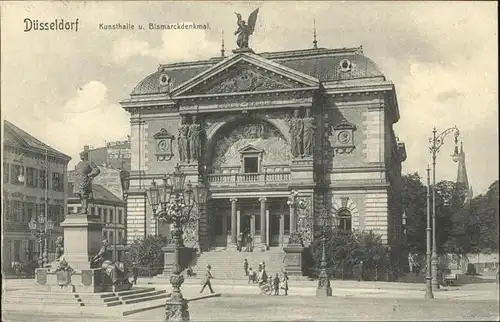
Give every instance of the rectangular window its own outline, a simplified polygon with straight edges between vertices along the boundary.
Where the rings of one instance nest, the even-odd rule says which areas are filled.
[[[12,203],[11,208],[13,221],[16,222],[21,222],[22,218],[23,206],[22,202],[18,200],[13,200]]]
[[[91,213],[94,217],[96,214],[96,207],[91,207]]]
[[[3,164],[3,181],[4,183],[8,183],[9,182],[10,164],[5,162]]]
[[[28,250],[27,248],[28,255],[28,259],[29,261],[33,261],[34,259],[35,245],[35,241],[33,240],[28,240]]]
[[[108,217],[108,210],[109,209],[105,208],[103,210],[103,221],[108,222],[109,222]]]
[[[102,215],[102,208],[98,207],[97,208],[96,206],[98,215],[101,219],[101,221],[104,221],[104,219]]]
[[[25,217],[26,222],[29,222],[33,217],[36,221],[35,215],[36,217],[36,204],[32,202],[27,202],[25,203],[25,207],[26,219]]]
[[[122,219],[123,213],[121,209],[119,209],[118,212],[118,223],[121,224],[123,223]]]
[[[110,223],[114,223],[114,213],[113,209],[110,209],[109,211]]]
[[[56,191],[60,191],[60,192],[64,190],[63,177],[64,176],[60,173],[58,173],[54,172],[53,174],[52,172],[52,190]]]
[[[259,169],[258,168],[258,157],[245,157],[244,160],[244,169],[245,173],[258,173]]]
[[[110,244],[115,244],[114,239],[114,235],[113,231],[109,231],[109,240]]]
[[[44,189],[46,188],[46,171],[44,170],[38,170],[38,187]]]
[[[14,240],[14,254],[13,258],[14,262],[19,262],[21,257],[22,240]]]
[[[120,230],[118,233],[117,240],[117,244],[122,244],[123,236],[123,234]]]
[[[36,168],[27,167],[26,170],[26,185],[29,187],[37,187],[38,185],[38,172]]]
[[[23,174],[22,171],[22,167],[21,165],[13,164],[11,166],[11,173],[10,182],[13,184],[23,185],[24,183],[19,180],[21,175]]]
[[[3,213],[5,216],[6,221],[12,221],[13,217],[12,219],[11,205],[11,201],[6,199],[2,201]]]

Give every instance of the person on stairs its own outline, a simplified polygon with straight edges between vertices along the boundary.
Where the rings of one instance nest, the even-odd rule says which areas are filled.
[[[211,294],[215,293],[212,288],[211,283],[211,279],[213,279],[214,278],[211,273],[211,265],[207,265],[207,270],[204,277],[202,281],[202,285],[203,285],[201,290],[200,293],[204,293],[203,292],[206,286],[208,286],[209,289]]]
[[[244,263],[243,267],[244,265],[245,276],[246,276],[250,275],[248,273],[248,269],[249,265],[247,260],[245,257],[244,262]]]

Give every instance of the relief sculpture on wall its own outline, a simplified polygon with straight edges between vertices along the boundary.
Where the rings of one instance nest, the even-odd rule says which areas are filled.
[[[251,123],[239,124],[222,132],[217,135],[216,142],[214,146],[214,152],[212,156],[212,166],[216,168],[223,166],[239,166],[241,163],[241,156],[239,151],[246,146],[251,145],[264,151],[263,160],[263,164],[288,164],[289,160],[290,150],[289,146],[286,140],[279,130],[269,123],[262,121],[255,121]]]
[[[188,157],[188,138],[189,126],[187,123],[186,117],[182,115],[181,120],[181,124],[179,128],[178,145],[179,153],[179,157],[181,162],[188,162],[189,158]]]
[[[314,155],[315,139],[315,128],[314,119],[311,114],[311,110],[309,107],[306,111],[306,115],[303,120],[303,157],[311,157]]]
[[[312,243],[313,237],[313,216],[312,197],[302,197],[297,200],[297,203],[300,205],[297,208],[297,229],[300,233],[304,246],[307,247]]]
[[[291,145],[291,152],[293,157],[300,157],[302,154],[302,146],[304,129],[304,125],[303,120],[299,116],[299,110],[295,108],[293,116],[290,122]]]

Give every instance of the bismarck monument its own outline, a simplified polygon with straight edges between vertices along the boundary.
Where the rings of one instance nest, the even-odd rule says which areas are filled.
[[[36,269],[36,288],[45,291],[88,292],[92,293],[128,290],[132,287],[127,278],[126,269],[122,263],[112,263],[107,240],[102,241],[102,228],[104,224],[98,216],[88,214],[88,202],[92,195],[92,180],[100,173],[99,169],[92,161],[88,160],[88,152],[80,152],[81,161],[76,165],[75,192],[80,196],[82,207],[80,213],[68,213],[61,225],[64,230],[64,247],[62,239],[58,239],[57,244],[55,261],[45,267]]]

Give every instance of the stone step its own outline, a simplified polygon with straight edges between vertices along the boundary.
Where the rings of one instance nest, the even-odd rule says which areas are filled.
[[[133,288],[133,289],[125,291],[120,291],[113,294],[114,296],[116,293],[116,296],[124,296],[137,294],[144,293],[152,291],[155,291],[155,288]]]
[[[154,290],[149,292],[136,294],[123,296],[122,295],[121,300],[125,302],[126,301],[134,299],[148,297],[152,296],[166,293],[166,290]]]
[[[151,296],[143,297],[140,298],[123,301],[124,304],[133,304],[142,302],[151,301],[159,299],[167,298],[169,294],[165,293],[160,294],[155,295]]]
[[[61,301],[54,299],[33,299],[19,298],[7,297],[1,301],[4,303],[15,304],[38,305],[51,305],[66,306],[73,307],[84,306],[84,303],[75,300],[74,302],[65,301]]]

